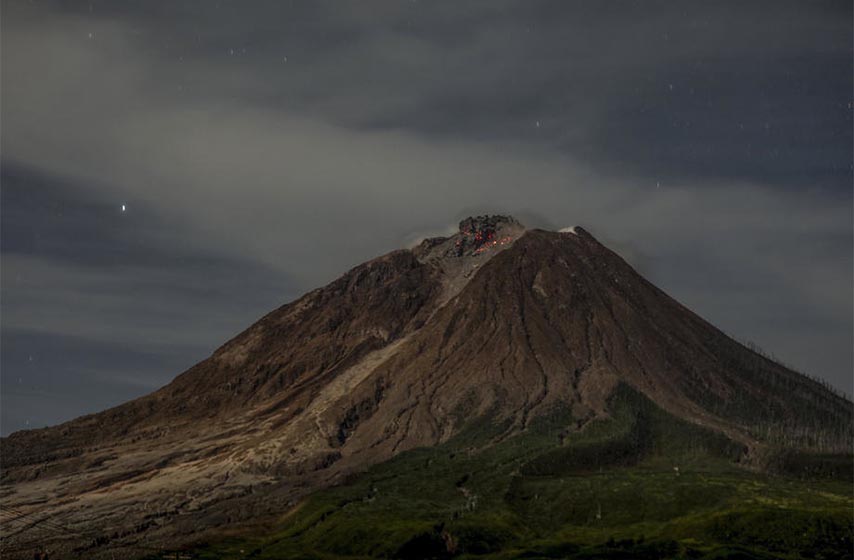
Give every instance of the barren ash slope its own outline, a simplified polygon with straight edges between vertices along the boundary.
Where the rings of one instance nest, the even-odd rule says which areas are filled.
[[[85,557],[140,556],[221,536],[224,527],[279,527],[282,514],[303,506],[308,495],[325,488],[346,486],[423,449],[454,450],[440,457],[487,457],[517,446],[494,466],[496,473],[507,467],[506,484],[494,492],[521,525],[529,502],[513,502],[528,476],[541,480],[606,468],[653,464],[656,457],[691,456],[722,462],[741,473],[796,471],[797,476],[837,476],[848,468],[852,430],[852,403],[811,380],[745,348],[663,293],[581,227],[559,232],[529,230],[510,216],[481,216],[463,220],[455,236],[427,239],[411,250],[398,250],[356,267],[337,280],[275,310],[157,392],[118,407],[50,428],[18,432],[2,440],[3,557],[31,557],[34,546]],[[407,555],[406,542],[425,537],[415,523],[385,538],[393,552],[372,549],[361,554]],[[458,498],[473,510],[467,481],[477,469],[469,464],[464,477],[449,485],[448,508]],[[466,552],[465,539],[436,525],[448,555]],[[442,480],[431,468],[444,462],[428,459],[423,477]],[[373,503],[379,482],[372,482],[363,503]],[[600,512],[586,524],[602,522]],[[456,477],[455,466],[441,472]]]

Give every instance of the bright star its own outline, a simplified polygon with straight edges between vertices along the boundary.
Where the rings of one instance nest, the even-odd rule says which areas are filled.
[[[126,212],[126,205],[124,204],[121,205],[121,210],[122,212]]]

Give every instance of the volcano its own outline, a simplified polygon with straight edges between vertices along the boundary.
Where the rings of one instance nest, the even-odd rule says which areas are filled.
[[[272,531],[298,518],[317,493],[360,487],[359,508],[381,501],[385,481],[422,473],[414,484],[453,477],[433,490],[450,509],[429,519],[400,506],[394,519],[419,519],[410,526],[350,539],[382,543],[359,554],[413,557],[413,550],[441,550],[432,557],[501,549],[524,538],[509,529],[490,540],[463,523],[492,500],[509,515],[553,517],[554,511],[530,509],[548,500],[528,486],[546,480],[591,480],[606,470],[660,467],[686,481],[686,465],[723,465],[736,476],[790,476],[832,480],[850,473],[852,402],[817,382],[736,342],[651,284],[580,226],[558,232],[528,229],[509,216],[482,216],[463,219],[456,235],[425,239],[415,248],[395,251],[355,267],[335,281],[269,313],[162,389],[124,405],[49,428],[17,432],[2,440],[3,557],[31,557],[34,546],[85,557],[144,556],[253,531]],[[572,518],[568,523],[604,524],[601,497],[583,520]],[[345,506],[340,499],[323,520]],[[494,481],[475,492],[478,479]]]

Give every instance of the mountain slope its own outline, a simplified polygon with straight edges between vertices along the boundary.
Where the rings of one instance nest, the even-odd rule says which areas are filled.
[[[414,249],[394,252],[354,268],[338,280],[272,312],[159,391],[125,405],[52,428],[16,433],[2,441],[3,503],[34,520],[60,518],[66,533],[40,535],[59,549],[75,547],[95,555],[135,545],[138,555],[152,547],[198,538],[200,530],[282,513],[304,496],[413,449],[445,445],[488,418],[489,434],[472,444],[472,449],[488,449],[533,433],[544,418],[560,418],[548,446],[560,448],[617,415],[614,396],[627,389],[671,417],[703,431],[725,458],[762,470],[775,464],[778,446],[824,452],[850,452],[852,404],[809,379],[744,348],[648,283],[620,258],[580,228],[560,233],[526,229],[509,216],[483,216],[464,220],[454,237],[428,239]],[[633,414],[626,437],[637,443],[653,432],[643,415]],[[33,529],[3,539],[4,553],[28,550]],[[573,462],[568,454],[557,462]]]
[[[590,559],[734,558],[751,559],[849,558],[854,542],[850,457],[837,467],[847,481],[800,471],[797,476],[770,476],[733,463],[744,450],[724,436],[672,416],[622,383],[608,400],[609,418],[591,421],[582,431],[566,436],[564,430],[572,414],[559,405],[532,421],[527,431],[494,443],[494,439],[506,426],[489,417],[473,423],[443,444],[406,451],[336,486],[318,492],[298,504],[285,517],[209,539],[190,550],[200,558],[465,558],[567,558]]]

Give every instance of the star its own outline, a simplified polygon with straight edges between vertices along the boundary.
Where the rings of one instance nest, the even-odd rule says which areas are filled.
[[[127,208],[125,204],[122,204],[121,207],[121,212],[126,212]]]

